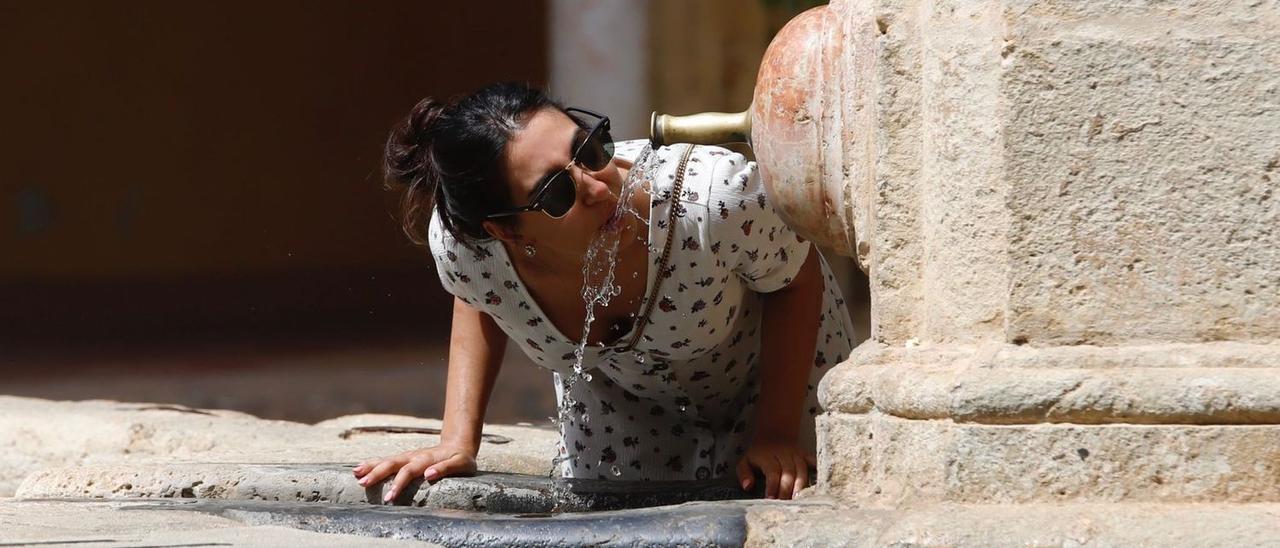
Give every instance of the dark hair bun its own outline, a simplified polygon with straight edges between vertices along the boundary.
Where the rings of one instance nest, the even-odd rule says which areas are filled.
[[[385,145],[383,162],[387,188],[403,187],[405,192],[401,208],[401,225],[410,240],[420,245],[425,245],[432,210],[440,214],[442,226],[465,246],[489,238],[481,223],[489,213],[509,206],[505,179],[502,169],[506,145],[534,112],[547,108],[564,109],[541,90],[525,84],[504,83],[490,85],[471,94],[444,103],[428,97],[417,103],[406,118],[394,127]]]
[[[384,171],[387,181],[397,183],[411,187],[422,183],[425,169],[429,167],[425,159],[430,153],[429,147],[430,141],[426,139],[427,133],[444,110],[444,105],[431,98],[425,98],[415,105],[406,119],[394,127],[386,143],[384,155]]]

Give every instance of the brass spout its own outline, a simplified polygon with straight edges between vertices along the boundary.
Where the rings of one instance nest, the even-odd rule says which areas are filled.
[[[711,112],[682,116],[665,115],[654,112],[651,117],[650,138],[653,148],[675,143],[703,144],[707,145],[733,143],[751,143],[752,120],[750,110],[737,113],[727,113]]]

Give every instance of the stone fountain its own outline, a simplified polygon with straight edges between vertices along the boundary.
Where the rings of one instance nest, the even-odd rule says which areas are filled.
[[[0,398],[0,460],[8,464],[0,475],[0,501],[0,543],[24,539],[99,541],[108,533],[130,542],[256,545],[317,542],[292,528],[363,536],[338,540],[364,546],[371,535],[461,544],[563,543],[858,546],[1149,545],[1231,546],[1280,545],[1280,148],[1280,5],[1276,1],[838,0],[797,17],[779,34],[761,66],[754,101],[745,113],[689,121],[655,117],[655,137],[672,141],[751,141],[776,208],[801,234],[856,259],[870,277],[872,337],[822,381],[818,486],[799,501],[707,502],[606,514],[488,515],[366,505],[369,493],[354,488],[344,468],[361,456],[392,453],[430,440],[344,434],[356,426],[438,428],[416,420],[361,416],[313,426],[259,420],[234,413],[94,402],[67,404]],[[493,427],[492,433],[514,441],[482,451],[482,468],[538,474],[554,441],[549,430]],[[432,488],[459,495],[457,509],[497,505],[480,481],[440,483]]]
[[[1280,543],[1280,113],[1280,4],[1037,0],[930,1],[837,0],[797,17],[776,37],[761,65],[753,102],[746,112],[715,119],[654,117],[654,140],[715,142],[734,135],[751,142],[776,209],[799,233],[856,259],[870,278],[872,337],[823,380],[819,444],[820,492],[836,502],[845,517],[799,512],[777,519],[772,542],[841,540],[859,526],[928,544],[1172,542],[1195,545]]]

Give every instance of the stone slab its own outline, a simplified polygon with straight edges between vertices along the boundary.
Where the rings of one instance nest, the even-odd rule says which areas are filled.
[[[873,412],[866,414],[831,413],[818,417],[818,484],[830,494],[860,505],[905,505],[936,502],[978,503],[1115,502],[1149,502],[1172,503],[1215,502],[1249,503],[1280,502],[1280,425],[1087,425],[1065,424],[1001,425],[958,423],[948,420],[909,420]]]
[[[381,505],[385,482],[365,489],[355,482],[348,466],[309,464],[172,463],[139,461],[123,464],[46,468],[29,475],[16,492],[18,497],[29,499],[53,498],[108,499],[161,498],[220,500],[304,502],[338,504]],[[541,476],[484,472],[472,477],[445,478],[429,485],[420,479],[411,483],[394,503],[434,509],[447,509],[497,513],[537,513],[599,511],[669,505],[700,500],[730,500],[763,496],[761,492],[744,493],[732,478],[686,482],[641,482],[580,479],[560,481]]]
[[[92,466],[163,460],[170,463],[274,463],[354,465],[361,461],[438,443],[437,435],[367,432],[346,433],[353,427],[389,426],[439,429],[441,421],[389,415],[354,415],[312,425],[285,421],[265,420],[234,411],[193,409],[174,405],[138,404],[99,400],[70,403],[0,395],[0,496],[12,495],[24,477],[40,469],[69,466]],[[550,471],[550,460],[556,453],[557,433],[548,429],[519,426],[485,425],[484,432],[491,435],[482,445],[477,461],[481,470],[540,475]]]
[[[1280,22],[1274,2],[1002,0],[843,0],[830,3],[843,22],[844,46],[827,50],[841,70],[806,93],[825,100],[794,125],[814,120],[841,125],[790,148],[843,146],[839,170],[811,164],[807,171],[842,183],[841,206],[853,210],[858,259],[868,269],[874,313],[871,337],[889,343],[993,340],[1044,345],[1273,340],[1280,327],[1280,205],[1273,188],[1280,171],[1280,110],[1275,94],[1280,85]]]
[[[288,527],[319,533],[424,541],[449,546],[545,547],[550,546],[622,546],[637,547],[680,546],[742,546],[746,537],[745,505],[738,503],[695,503],[657,508],[592,513],[501,515],[387,506],[361,507],[252,501],[150,501],[136,503],[127,509],[130,514],[202,513],[256,527]],[[66,501],[66,505],[84,505],[93,503]]]
[[[171,506],[147,512],[131,511],[140,503],[123,501],[76,503],[57,501],[18,501],[0,498],[0,546],[89,546],[106,548],[133,546],[221,546],[240,547],[289,546],[323,548],[333,547],[436,546],[425,542],[372,538],[367,536],[321,533],[283,526],[263,525],[247,525],[231,518],[186,510],[180,507]]]
[[[1025,348],[1013,345],[893,347],[865,342],[823,379],[819,393],[825,409],[845,413],[877,412],[909,419],[938,419],[993,424],[1073,423],[1078,424],[1280,424],[1280,345],[1231,343],[1147,345],[1136,347],[1097,347]]]
[[[1005,0],[1000,3],[1002,22],[989,47],[1002,52],[998,59],[1003,110],[987,119],[1004,134],[1002,179],[1010,221],[1001,258],[1007,263],[1006,340],[1042,345],[1152,341],[1272,340],[1280,330],[1280,205],[1274,190],[1280,166],[1280,114],[1276,93],[1280,86],[1280,21],[1275,2],[1157,2],[1033,0]]]
[[[114,499],[159,498],[285,501],[347,504],[381,503],[372,489],[368,490],[357,483],[348,466],[337,464],[172,463],[148,460],[137,460],[124,464],[88,465],[47,468],[31,473],[16,490],[15,497],[27,499],[50,498],[97,498]]]
[[[1280,341],[1261,343],[1248,343],[1225,341],[1194,343],[1180,343],[1130,344],[1118,346],[1080,345],[1048,346],[1035,346],[1000,343],[946,344],[886,344],[873,341],[860,348],[848,361],[861,365],[962,366],[976,368],[1006,369],[1011,368],[1028,369],[1207,368],[1280,368]]]
[[[1197,504],[1175,505],[1141,504],[929,505],[898,509],[845,507],[791,504],[754,504],[747,508],[748,547],[779,546],[802,547],[871,547],[894,546],[931,547],[985,547],[1068,546],[1075,547],[1182,546],[1234,548],[1241,546],[1280,546],[1280,504]]]
[[[367,507],[358,511],[346,506],[248,501],[17,501],[0,499],[0,543],[76,543],[93,546],[227,545],[232,546],[427,546],[423,538],[445,546],[556,546],[579,545],[624,546],[782,546],[815,547],[943,546],[952,547],[1057,546],[1192,546],[1203,547],[1280,546],[1280,504],[1057,504],[1001,505],[937,504],[898,508],[849,508],[836,501],[815,497],[800,501],[760,501],[745,503],[696,503],[638,511],[543,516],[489,516],[401,507]]]

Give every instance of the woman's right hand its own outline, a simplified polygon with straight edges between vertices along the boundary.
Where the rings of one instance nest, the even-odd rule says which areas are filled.
[[[408,451],[390,457],[368,460],[355,467],[352,471],[361,486],[368,487],[382,481],[394,473],[395,477],[389,488],[384,495],[384,502],[391,502],[416,477],[422,477],[430,483],[443,477],[473,474],[477,469],[475,453],[467,448],[448,444],[442,444],[432,447]]]

